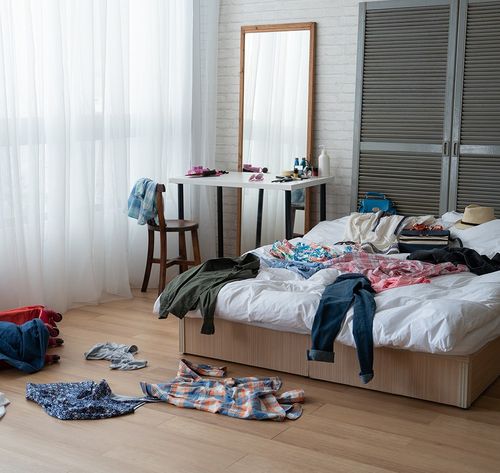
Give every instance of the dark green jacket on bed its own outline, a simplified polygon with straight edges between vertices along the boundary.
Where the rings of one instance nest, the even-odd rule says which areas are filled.
[[[249,253],[237,258],[218,258],[209,260],[202,264],[190,269],[174,278],[166,287],[160,297],[160,318],[166,318],[170,312],[179,318],[183,318],[187,312],[199,308],[203,317],[202,334],[214,334],[214,315],[215,305],[218,293],[225,284],[234,281],[255,278],[259,270],[260,260],[256,255]]]

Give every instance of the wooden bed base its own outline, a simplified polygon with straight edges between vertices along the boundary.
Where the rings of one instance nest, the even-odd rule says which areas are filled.
[[[216,320],[216,334],[209,336],[200,334],[200,318],[186,318],[180,322],[179,342],[182,353],[212,358],[275,370],[348,385],[466,408],[500,375],[500,337],[490,342],[477,352],[467,356],[440,355],[387,348],[375,348],[374,353],[374,364],[375,378],[365,386],[359,381],[358,374],[359,368],[355,349],[341,344],[335,343],[335,364],[306,360],[306,351],[310,346],[310,336],[301,334],[277,331],[219,319]]]

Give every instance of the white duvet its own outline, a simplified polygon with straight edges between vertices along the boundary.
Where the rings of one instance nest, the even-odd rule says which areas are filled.
[[[489,341],[500,336],[500,271],[485,275],[477,276],[471,273],[460,273],[432,278],[430,283],[390,289],[374,296],[377,307],[373,327],[374,346],[385,346],[431,353],[468,354],[475,352]],[[287,269],[269,268],[262,267],[255,279],[229,283],[220,290],[216,306],[215,317],[277,330],[309,334],[325,286],[333,282],[340,273],[334,269],[323,269],[307,280]],[[345,224],[345,218],[332,222],[323,222],[304,237],[321,243],[329,243],[341,240],[342,236],[338,233]],[[352,307],[349,312],[337,341],[355,347],[352,335]],[[492,234],[491,224],[488,232],[494,243],[500,247],[500,219]],[[262,247],[255,253],[266,254],[268,247]],[[200,316],[196,312],[189,316]],[[159,309],[157,300],[155,311]]]

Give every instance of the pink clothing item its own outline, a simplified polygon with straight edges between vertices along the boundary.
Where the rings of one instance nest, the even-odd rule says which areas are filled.
[[[329,267],[337,269],[342,272],[351,272],[364,274],[370,281],[374,290],[378,292],[397,287],[430,282],[430,277],[453,273],[470,271],[465,265],[455,265],[449,262],[437,264],[433,264],[415,260],[402,260],[374,254],[370,254],[363,252],[356,252],[354,253],[349,253],[334,259],[327,263]]]
[[[249,177],[249,181],[262,181],[264,180],[264,176],[263,173],[259,173],[257,174],[253,174]]]

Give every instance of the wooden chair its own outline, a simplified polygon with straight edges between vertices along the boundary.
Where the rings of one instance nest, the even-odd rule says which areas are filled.
[[[158,215],[158,224],[153,220],[148,221],[148,242],[147,259],[144,277],[141,291],[146,292],[148,285],[153,262],[160,265],[160,274],[159,279],[158,294],[161,294],[166,284],[166,272],[167,268],[173,265],[179,265],[179,272],[181,273],[186,270],[188,266],[199,265],[201,261],[198,236],[198,223],[190,220],[176,220],[165,219],[164,214],[164,209],[163,192],[165,192],[165,184],[158,184],[156,188],[156,199]],[[173,258],[167,259],[167,233],[178,233],[179,249],[179,256]],[[186,241],[185,234],[187,231],[191,232],[192,245],[194,260],[187,260]],[[155,232],[159,232],[160,236],[160,257],[154,259]]]

